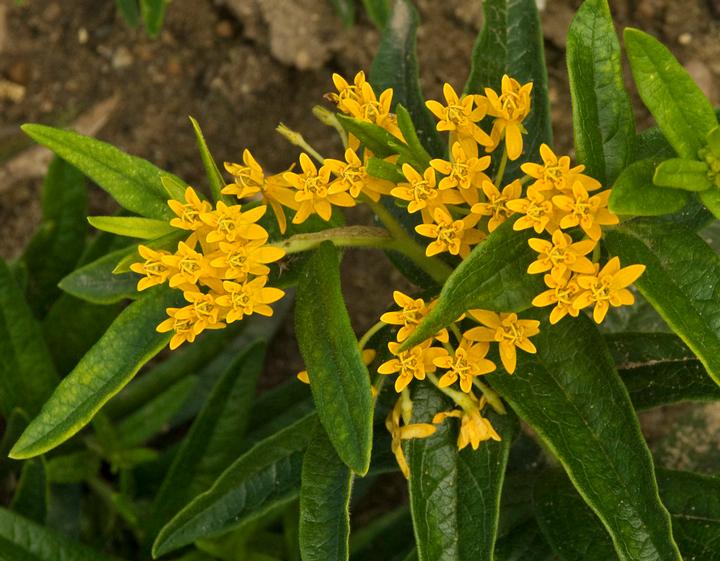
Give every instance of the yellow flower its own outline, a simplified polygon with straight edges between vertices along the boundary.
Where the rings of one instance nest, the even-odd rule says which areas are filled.
[[[488,202],[480,202],[472,206],[471,212],[483,216],[490,216],[488,224],[488,231],[492,232],[501,224],[514,212],[507,207],[507,203],[512,200],[519,199],[522,193],[522,186],[519,180],[515,180],[503,188],[502,193],[490,180],[482,182],[482,190]]]
[[[325,221],[330,220],[332,213],[332,205],[347,207],[355,206],[355,200],[346,192],[330,193],[329,189],[331,169],[324,165],[319,170],[307,154],[303,153],[300,156],[300,163],[303,173],[285,172],[284,177],[291,186],[296,189],[295,198],[298,208],[292,223],[298,224],[303,222],[311,215],[316,213]]]
[[[431,347],[431,341],[426,341],[405,351],[398,353],[399,343],[389,342],[388,348],[394,357],[380,365],[378,369],[379,374],[387,375],[399,373],[394,386],[398,393],[405,389],[413,379],[424,380],[427,372],[435,372],[434,359],[448,353],[445,349],[437,347]]]
[[[580,181],[588,192],[599,189],[601,185],[597,180],[583,174],[585,166],[581,165],[571,168],[569,156],[562,156],[558,158],[549,146],[543,143],[540,148],[540,155],[543,161],[543,165],[532,163],[525,163],[520,166],[524,173],[536,180],[532,185],[535,189],[542,191],[553,190],[559,192],[570,191],[575,181]]]
[[[383,91],[378,99],[372,87],[366,80],[364,72],[360,71],[355,75],[352,86],[343,77],[337,74],[333,74],[332,78],[338,93],[329,93],[326,97],[331,101],[336,104],[339,110],[356,118],[390,129],[396,129],[395,121],[390,112],[393,90],[389,89]]]
[[[559,280],[564,277],[566,271],[590,274],[594,273],[594,267],[591,261],[585,256],[593,250],[597,242],[590,240],[585,240],[573,243],[571,237],[560,230],[555,230],[552,235],[552,242],[538,238],[531,238],[528,242],[531,248],[539,254],[538,258],[528,267],[527,272],[533,274],[551,271],[551,276]]]
[[[272,316],[273,310],[268,304],[276,302],[284,296],[284,291],[273,287],[265,287],[268,278],[263,276],[241,284],[230,281],[223,281],[222,286],[226,293],[216,299],[217,304],[229,309],[226,318],[228,324],[255,313],[265,316]]]
[[[573,304],[575,308],[579,310],[594,304],[593,318],[597,324],[602,322],[610,306],[617,307],[624,305],[630,305],[634,303],[634,295],[626,288],[641,276],[646,267],[640,264],[631,265],[623,268],[620,267],[620,261],[618,257],[612,257],[600,271],[593,275],[587,275],[578,276],[577,283],[582,291]]]
[[[517,231],[527,229],[532,227],[536,233],[540,233],[546,229],[550,230],[554,222],[555,210],[553,204],[550,200],[545,199],[541,193],[533,188],[529,188],[526,197],[513,200],[507,202],[506,207],[512,211],[525,215],[517,219],[512,228]]]
[[[434,359],[435,366],[447,370],[439,380],[439,387],[447,387],[459,380],[462,391],[467,393],[471,391],[473,378],[494,371],[496,367],[495,363],[485,358],[489,349],[488,342],[474,343],[463,337],[453,356],[447,355]]]
[[[390,432],[392,439],[391,449],[395,456],[397,463],[406,479],[409,478],[409,468],[402,447],[402,441],[417,438],[425,438],[430,436],[436,432],[436,427],[431,424],[425,423],[411,423],[401,425],[403,409],[402,404],[402,398],[398,400],[386,419],[386,428]]]
[[[138,281],[137,290],[141,291],[151,287],[165,282],[174,270],[162,261],[163,257],[170,254],[166,251],[157,251],[143,245],[138,245],[138,252],[145,262],[132,263],[129,268],[134,272],[145,276]]]
[[[325,95],[329,100],[336,104],[339,110],[344,113],[350,113],[350,109],[346,103],[349,100],[361,105],[369,101],[364,98],[363,90],[364,86],[367,82],[363,71],[359,71],[355,76],[352,84],[350,84],[343,77],[333,72],[332,79],[338,93],[330,93]]]
[[[489,177],[483,172],[490,166],[491,160],[490,155],[479,158],[469,156],[462,147],[461,143],[457,142],[452,145],[452,156],[451,161],[436,159],[431,160],[430,164],[436,171],[446,175],[438,184],[439,190],[458,189],[465,202],[470,205],[477,203],[479,199],[477,186],[484,181],[489,181]]]
[[[183,242],[179,242],[177,250],[175,254],[162,255],[162,263],[174,270],[174,274],[169,279],[169,285],[173,288],[180,288],[184,290],[188,290],[199,282],[214,286],[213,280],[218,279],[218,272],[210,264],[209,260],[202,254],[197,252],[190,246]]]
[[[470,252],[471,246],[481,241],[484,237],[483,233],[474,228],[480,216],[470,214],[461,219],[456,220],[447,212],[441,208],[435,208],[433,214],[434,224],[421,224],[415,227],[419,235],[436,239],[427,246],[426,253],[427,257],[446,251],[453,255],[459,255],[464,259]]]
[[[279,260],[284,257],[285,251],[276,247],[265,245],[265,240],[258,240],[246,241],[242,240],[233,243],[219,242],[219,252],[215,253],[216,257],[211,260],[211,266],[224,270],[223,277],[230,280],[244,280],[250,275],[262,276],[268,274],[271,270],[265,265]]]
[[[618,224],[619,220],[617,216],[609,211],[607,207],[610,194],[609,189],[590,197],[586,189],[580,181],[576,181],[572,188],[573,197],[565,195],[557,195],[553,197],[553,203],[562,211],[567,213],[560,221],[560,227],[566,229],[574,227],[579,225],[592,240],[599,240],[601,236],[601,226]]]
[[[206,294],[198,291],[189,291],[184,293],[184,297],[192,305],[193,311],[193,315],[196,319],[193,329],[197,336],[205,329],[218,329],[226,326],[220,321],[224,311],[217,303],[214,294],[210,293]]]
[[[212,229],[206,236],[207,243],[216,243],[222,241],[233,242],[243,240],[268,240],[268,233],[264,228],[256,223],[265,213],[267,209],[263,204],[245,212],[242,211],[241,205],[228,205],[218,200],[215,210],[201,214],[201,220]]]
[[[477,450],[481,442],[489,440],[501,441],[501,437],[497,433],[488,419],[481,416],[480,407],[476,409],[466,410],[457,409],[447,412],[437,413],[433,419],[433,424],[438,424],[442,422],[447,418],[456,417],[461,419],[461,424],[457,442],[458,449],[461,450],[470,445],[473,450]]]
[[[573,305],[580,291],[575,277],[571,277],[568,272],[561,278],[556,278],[551,275],[545,275],[544,280],[548,289],[535,297],[532,302],[532,306],[542,307],[556,304],[549,316],[550,324],[555,324],[568,314],[573,317],[579,316],[579,310]]]
[[[463,198],[457,191],[451,190],[440,191],[436,183],[435,170],[431,167],[427,168],[422,175],[409,164],[403,164],[402,171],[409,183],[400,183],[391,191],[391,195],[402,200],[409,202],[407,209],[409,213],[422,212],[423,221],[427,223],[432,222],[432,213],[436,207],[445,208],[445,204],[462,204]]]
[[[516,80],[504,75],[502,79],[502,88],[500,96],[490,88],[485,89],[486,96],[488,103],[488,115],[495,118],[490,136],[492,140],[491,151],[499,145],[504,133],[505,142],[508,158],[515,161],[521,155],[523,147],[522,133],[524,130],[521,123],[530,113],[532,82],[521,86]]]
[[[450,84],[445,83],[443,89],[446,105],[434,100],[426,101],[426,106],[439,120],[437,127],[437,131],[451,131],[451,140],[456,140],[462,144],[463,148],[468,155],[477,155],[477,144],[488,147],[492,144],[492,139],[476,123],[482,120],[487,113],[485,101],[481,96],[464,96],[460,98]]]
[[[212,207],[208,202],[200,200],[197,194],[192,187],[187,187],[184,195],[186,203],[175,200],[169,200],[168,205],[178,217],[170,220],[170,225],[177,228],[194,231],[206,226],[200,217],[203,213],[211,211]]]
[[[380,200],[381,195],[388,195],[393,187],[391,182],[373,177],[367,174],[365,166],[352,148],[348,148],[345,152],[345,162],[332,159],[325,159],[324,163],[338,178],[330,184],[329,193],[333,194],[348,191],[351,196],[356,199],[363,193],[376,203]]]
[[[386,312],[381,316],[380,321],[392,325],[398,325],[402,326],[397,334],[397,339],[400,343],[407,338],[431,309],[433,304],[426,305],[422,298],[415,299],[397,290],[393,292],[394,301],[402,309],[398,311]],[[449,342],[449,336],[447,330],[443,329],[434,336],[439,341],[445,343]]]
[[[198,314],[198,306],[194,303],[182,308],[167,308],[166,312],[170,316],[155,328],[159,333],[174,332],[169,345],[172,351],[182,344],[186,342],[192,343],[199,334],[205,329],[218,329],[224,327],[224,324],[217,322],[211,322],[212,317],[207,316],[203,317]]]
[[[471,341],[490,342],[499,342],[499,351],[501,360],[506,371],[511,374],[516,370],[516,347],[529,353],[536,353],[536,348],[528,338],[539,333],[539,320],[522,320],[514,313],[503,313],[499,314],[484,310],[470,310],[470,315],[486,327],[474,327],[466,332],[464,336]]]

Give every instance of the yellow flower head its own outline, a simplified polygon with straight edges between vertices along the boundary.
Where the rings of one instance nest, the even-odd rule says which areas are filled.
[[[503,188],[502,193],[491,181],[487,180],[482,182],[482,190],[487,202],[479,202],[473,205],[471,209],[472,213],[482,216],[489,216],[488,227],[488,231],[492,232],[510,216],[515,212],[507,207],[507,203],[512,200],[519,199],[522,193],[522,186],[519,180],[515,180]]]
[[[409,467],[402,448],[402,441],[411,439],[428,437],[435,433],[436,429],[434,425],[426,423],[406,423],[402,426],[403,417],[410,417],[409,412],[403,412],[403,400],[399,398],[386,419],[386,428],[390,432],[392,439],[391,449],[395,456],[397,463],[406,479],[409,478]]]
[[[469,156],[462,147],[461,143],[457,142],[453,144],[451,152],[452,156],[451,161],[440,159],[431,160],[430,165],[438,172],[446,176],[438,184],[439,190],[458,189],[465,202],[470,205],[477,203],[479,199],[477,186],[484,181],[489,181],[489,177],[483,172],[490,166],[491,160],[490,155],[479,158]]]
[[[569,315],[576,318],[579,314],[579,310],[573,305],[581,290],[578,285],[575,277],[571,277],[567,272],[562,278],[556,278],[551,275],[545,275],[544,280],[548,290],[541,293],[533,299],[532,305],[538,307],[543,307],[555,304],[549,318],[551,324],[557,324],[564,316]]]
[[[216,243],[222,241],[233,242],[243,240],[268,240],[268,232],[261,226],[255,223],[265,214],[267,208],[263,204],[243,213],[240,205],[228,205],[218,200],[215,210],[201,214],[201,220],[211,228],[206,237],[207,243]]]
[[[330,220],[332,213],[332,205],[347,207],[355,206],[355,200],[346,192],[329,193],[331,168],[323,165],[319,170],[307,154],[303,153],[299,156],[302,173],[286,172],[283,176],[290,186],[295,189],[295,201],[299,207],[292,223],[298,224],[304,222],[311,214],[317,214],[325,221]]]
[[[591,261],[585,256],[593,250],[597,243],[592,240],[585,240],[573,243],[572,238],[560,230],[555,230],[552,235],[552,242],[538,238],[531,238],[528,243],[533,250],[539,253],[538,259],[529,265],[527,273],[533,274],[551,271],[551,276],[559,280],[563,278],[566,271],[589,274],[594,273],[594,267]]]
[[[601,185],[597,180],[583,174],[585,166],[581,165],[571,168],[569,155],[558,157],[547,144],[543,143],[540,148],[540,155],[543,161],[543,165],[532,163],[525,163],[521,165],[522,172],[535,179],[532,187],[540,191],[555,191],[559,193],[570,192],[575,181],[580,181],[588,192],[599,189]]]
[[[529,353],[536,353],[536,348],[528,338],[539,333],[539,320],[522,320],[514,313],[504,313],[498,314],[494,312],[483,310],[470,310],[470,315],[484,326],[472,328],[463,335],[471,341],[490,342],[498,342],[500,357],[506,371],[511,374],[516,370],[516,347]]]
[[[490,136],[492,140],[490,150],[494,150],[499,144],[504,134],[507,153],[509,160],[516,160],[521,155],[523,146],[522,134],[524,130],[521,123],[529,114],[531,106],[531,98],[532,82],[523,85],[506,75],[502,79],[502,88],[500,96],[490,88],[485,89],[488,106],[488,115],[495,118]]]
[[[234,194],[239,199],[245,198],[251,196],[260,192],[265,181],[265,177],[262,168],[252,155],[248,149],[244,149],[243,154],[243,165],[235,163],[225,162],[224,165],[226,171],[232,175],[235,182],[226,186],[222,189],[222,194]]]
[[[224,310],[218,305],[214,294],[210,293],[206,294],[198,291],[189,291],[184,293],[184,297],[191,304],[193,313],[191,315],[195,318],[194,329],[196,335],[198,335],[205,329],[218,329],[226,326],[221,322],[221,318],[224,314]]]
[[[415,299],[397,290],[393,292],[394,301],[402,309],[398,311],[386,312],[381,316],[380,321],[392,325],[398,325],[402,326],[397,334],[397,339],[400,343],[407,338],[431,309],[433,304],[426,305],[422,298]],[[444,329],[434,336],[439,341],[445,343],[449,341],[448,330]]]
[[[489,420],[481,416],[481,409],[484,405],[484,400],[481,400],[477,408],[466,410],[457,409],[447,412],[437,413],[433,419],[433,424],[438,424],[451,417],[456,417],[461,419],[461,424],[457,442],[458,449],[461,450],[470,445],[473,450],[477,450],[481,442],[489,440],[501,441],[501,437],[497,434]]]
[[[416,231],[423,236],[435,239],[427,246],[426,255],[431,256],[444,252],[448,252],[453,255],[459,255],[464,259],[470,252],[471,246],[478,243],[485,237],[483,233],[474,228],[480,216],[470,214],[461,219],[456,220],[446,211],[441,208],[435,208],[433,212],[434,224],[421,224],[415,227]]]
[[[634,295],[626,288],[641,276],[646,267],[640,264],[631,265],[623,268],[620,267],[620,261],[618,257],[612,257],[600,271],[593,275],[582,275],[577,277],[577,283],[582,291],[573,304],[575,308],[579,310],[594,304],[593,317],[597,324],[602,322],[605,317],[610,306],[617,307],[624,305],[630,305],[634,303]]]
[[[433,360],[448,353],[445,349],[437,347],[431,347],[431,341],[426,341],[405,351],[398,353],[399,343],[389,342],[388,348],[394,357],[379,366],[378,373],[385,375],[398,374],[394,387],[398,393],[405,389],[413,379],[424,380],[427,372],[434,372],[436,369]]]
[[[229,309],[226,318],[228,324],[242,319],[246,316],[256,313],[265,316],[271,316],[274,310],[268,305],[281,299],[285,295],[283,290],[272,287],[265,287],[268,278],[263,276],[240,284],[230,281],[223,281],[222,285],[225,293],[216,299],[217,304]]]
[[[347,99],[353,101],[361,105],[366,102],[363,96],[363,86],[367,83],[364,71],[360,71],[355,75],[352,85],[348,81],[337,73],[333,73],[332,79],[338,93],[328,93],[325,97],[337,105],[339,111],[346,113],[351,113],[346,104]]]
[[[512,228],[517,231],[532,228],[537,234],[541,233],[545,230],[551,230],[554,225],[555,209],[552,202],[548,200],[538,191],[529,187],[526,198],[512,200],[507,202],[506,207],[513,211],[524,215],[516,220]]]
[[[131,264],[130,269],[134,272],[145,276],[138,281],[137,290],[141,291],[156,285],[163,284],[174,271],[173,269],[163,262],[163,257],[170,254],[166,251],[157,251],[143,245],[138,245],[138,252],[145,261]]]
[[[198,293],[186,293],[185,297],[191,304],[182,308],[167,308],[168,318],[159,324],[156,329],[159,333],[174,332],[170,342],[170,349],[173,350],[185,342],[193,343],[197,335],[208,329],[218,329],[224,327],[223,323],[218,320],[218,311],[212,296]]]
[[[378,99],[371,85],[366,80],[364,72],[359,71],[350,85],[343,77],[337,74],[333,74],[332,79],[338,93],[330,93],[326,95],[327,99],[336,104],[339,111],[350,115],[358,119],[367,121],[383,127],[391,122],[390,107],[392,102],[393,90],[389,89],[383,91]]]
[[[213,285],[212,281],[218,279],[218,271],[212,267],[205,255],[194,250],[194,248],[183,242],[179,242],[177,250],[175,254],[162,255],[162,263],[175,271],[169,279],[169,285],[173,288],[180,288],[183,290],[191,290],[199,281],[209,285]]]
[[[435,174],[435,170],[431,167],[427,168],[423,174],[418,173],[410,164],[403,164],[403,174],[409,183],[401,183],[391,190],[391,195],[397,198],[408,202],[408,212],[413,213],[422,211],[423,221],[427,223],[432,222],[432,213],[434,209],[439,207],[444,208],[445,204],[458,204],[463,201],[462,196],[455,190],[440,191],[437,186]]]
[[[435,366],[447,370],[439,380],[439,387],[447,387],[459,380],[462,391],[467,393],[471,391],[474,377],[486,374],[496,369],[496,364],[485,358],[489,349],[488,342],[474,343],[463,337],[453,356],[447,355],[439,357],[434,360]]]
[[[169,200],[168,205],[177,216],[170,221],[170,225],[176,228],[194,231],[206,226],[201,219],[201,214],[211,211],[212,207],[208,202],[200,200],[197,194],[192,187],[187,187],[184,195],[185,199],[185,203],[175,200]]]
[[[579,225],[592,240],[599,240],[601,236],[601,226],[618,224],[619,218],[607,209],[610,193],[609,189],[590,197],[586,189],[580,181],[576,181],[572,188],[572,197],[565,195],[557,195],[552,198],[553,202],[557,208],[566,213],[560,221],[560,227],[566,229],[574,227]]]
[[[217,269],[224,270],[223,277],[230,280],[245,280],[250,275],[261,276],[266,275],[271,271],[266,265],[277,261],[284,257],[285,251],[279,248],[265,245],[265,240],[246,241],[242,240],[233,243],[219,242],[219,250],[211,261],[211,265]]]
[[[367,174],[365,167],[363,163],[352,148],[348,148],[345,152],[345,162],[333,159],[324,159],[324,164],[338,178],[330,184],[329,193],[333,194],[347,191],[356,200],[362,192],[375,202],[379,202],[381,195],[389,194],[393,186],[391,182],[373,177]]]

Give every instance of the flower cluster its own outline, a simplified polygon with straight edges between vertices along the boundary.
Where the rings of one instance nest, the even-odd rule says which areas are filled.
[[[159,332],[173,332],[169,348],[174,349],[186,342],[191,342],[206,329],[218,329],[254,313],[267,316],[273,315],[269,305],[283,297],[284,293],[281,289],[266,286],[270,270],[268,264],[278,261],[285,255],[282,249],[268,245],[268,232],[257,223],[268,208],[262,205],[244,211],[240,204],[227,205],[219,200],[214,208],[206,201],[201,200],[193,188],[187,187],[183,201],[171,200],[167,202],[176,215],[170,222],[171,226],[188,232],[188,237],[178,245],[174,253],[141,245],[137,248],[144,261],[131,264],[131,270],[144,276],[138,281],[138,291],[167,282],[169,286],[182,291],[188,304],[181,308],[167,308],[168,318],[156,327]]]

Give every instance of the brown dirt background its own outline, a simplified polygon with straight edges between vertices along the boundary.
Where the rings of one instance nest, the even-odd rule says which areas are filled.
[[[322,154],[338,154],[339,146],[331,132],[312,117],[311,110],[332,87],[331,72],[352,75],[358,70],[368,68],[380,36],[361,13],[354,28],[344,29],[326,0],[171,0],[163,30],[155,41],[125,25],[111,0],[26,0],[19,6],[12,0],[0,0],[0,164],[30,145],[17,128],[26,121],[65,126],[99,102],[117,94],[120,104],[97,136],[133,154],[143,157],[197,185],[204,185],[202,168],[187,115],[196,117],[217,160],[238,161],[245,146],[270,170],[279,171],[295,160],[299,152],[273,131],[280,121],[301,132]],[[720,0],[610,0],[618,30],[631,25],[655,34],[675,53],[716,105],[720,105]],[[424,92],[428,98],[440,98],[441,84],[447,81],[460,89],[466,79],[471,48],[482,23],[481,0],[416,0],[422,21],[417,40]],[[344,260],[343,281],[353,325],[360,332],[372,324],[390,302],[392,289],[407,286],[381,254],[349,251]],[[561,151],[572,152],[571,108],[564,57],[567,29],[579,0],[547,0],[542,12],[556,147]],[[40,216],[40,179],[30,179],[0,187],[0,257],[15,258],[34,231]],[[275,343],[270,367],[274,375],[289,376],[301,366],[289,324]],[[92,199],[96,211],[112,208],[100,192]],[[650,124],[649,116],[635,99],[641,127]]]

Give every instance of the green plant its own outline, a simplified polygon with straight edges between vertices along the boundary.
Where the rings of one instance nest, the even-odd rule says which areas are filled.
[[[154,38],[159,34],[163,24],[166,10],[170,0],[115,0],[117,8],[125,21],[130,27],[135,28],[141,23],[149,36]]]

